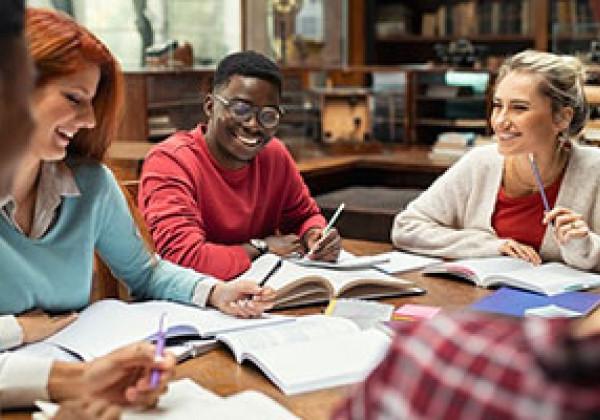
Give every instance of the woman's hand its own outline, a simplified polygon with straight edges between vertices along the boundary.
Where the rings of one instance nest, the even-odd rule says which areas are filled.
[[[108,354],[85,363],[55,362],[52,367],[48,381],[48,392],[51,400],[60,401],[83,398],[92,401],[103,400],[120,405],[130,405],[138,407],[152,407],[156,405],[160,395],[166,392],[168,383],[174,374],[176,360],[174,356],[167,351],[163,358],[155,359],[155,346],[144,342],[140,342],[123,347]],[[151,387],[151,372],[155,369],[160,372],[159,381],[156,387]]]
[[[527,245],[523,244],[511,239],[507,239],[501,246],[499,250],[501,254],[510,256],[522,259],[538,266],[542,262],[541,258],[535,249]]]
[[[65,401],[60,407],[57,413],[53,418],[53,420],[117,420],[121,418],[121,410],[119,406],[111,404],[105,400],[99,399],[76,399],[78,400]]]
[[[208,300],[209,304],[215,307],[224,313],[244,318],[250,318],[260,316],[263,312],[272,308],[274,304],[276,296],[276,292],[270,287],[260,287],[256,283],[249,281],[238,281],[227,283],[220,283],[216,284],[211,293]]]
[[[75,313],[65,315],[51,316],[40,310],[35,310],[16,317],[16,318],[23,331],[23,343],[30,343],[42,340],[54,334],[67,326],[75,320],[76,320],[78,315]]]
[[[140,407],[154,407],[157,403],[160,395],[166,392],[169,380],[173,378],[176,361],[174,356],[168,352],[161,359],[155,360],[155,346],[148,343],[137,343],[117,350],[103,357],[95,359],[87,364],[84,370],[82,391],[88,396],[94,398],[100,398],[123,405],[132,405]],[[151,385],[151,371],[156,368],[160,373],[158,384],[154,389]]]
[[[341,248],[341,238],[338,232],[335,228],[330,229],[324,237],[322,235],[323,229],[317,228],[310,229],[304,234],[303,239],[309,252],[311,259],[325,261],[337,261]]]
[[[554,223],[554,227],[553,231],[556,239],[561,245],[565,245],[573,239],[579,239],[587,237],[591,231],[581,215],[567,208],[557,207],[544,215],[543,224]]]

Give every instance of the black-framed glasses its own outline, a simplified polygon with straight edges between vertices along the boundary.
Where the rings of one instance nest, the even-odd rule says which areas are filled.
[[[282,108],[277,106],[269,106],[259,107],[241,99],[227,99],[217,94],[212,95],[221,102],[226,108],[232,117],[237,121],[241,123],[246,123],[254,116],[262,127],[269,129],[275,128],[279,125],[280,119],[284,112]]]

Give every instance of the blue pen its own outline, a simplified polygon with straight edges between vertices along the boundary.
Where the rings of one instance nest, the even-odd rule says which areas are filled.
[[[155,351],[155,359],[163,356],[164,348],[165,347],[166,333],[164,326],[166,322],[166,313],[163,313],[160,318],[159,323],[159,329],[157,335],[157,339]],[[150,388],[154,389],[158,386],[161,372],[157,369],[153,369],[151,373]]]

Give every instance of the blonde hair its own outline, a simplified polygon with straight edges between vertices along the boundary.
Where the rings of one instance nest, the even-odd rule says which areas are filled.
[[[577,135],[583,128],[589,116],[589,106],[584,93],[583,87],[585,80],[585,69],[580,60],[572,56],[556,54],[531,50],[525,50],[505,60],[500,69],[496,82],[500,82],[507,74],[513,71],[519,71],[528,72],[540,76],[541,81],[539,85],[541,93],[551,99],[553,115],[557,113],[564,107],[569,107],[573,109],[573,117],[565,134],[570,137]]]

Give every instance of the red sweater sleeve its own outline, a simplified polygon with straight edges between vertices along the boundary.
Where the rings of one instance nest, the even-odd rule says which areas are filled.
[[[159,148],[154,150],[146,159],[140,184],[138,203],[149,228],[158,251],[161,256],[175,263],[221,279],[231,279],[249,268],[251,262],[245,250],[239,245],[221,245],[207,242],[205,224],[197,202],[194,182],[193,169],[171,152],[164,151]]]

